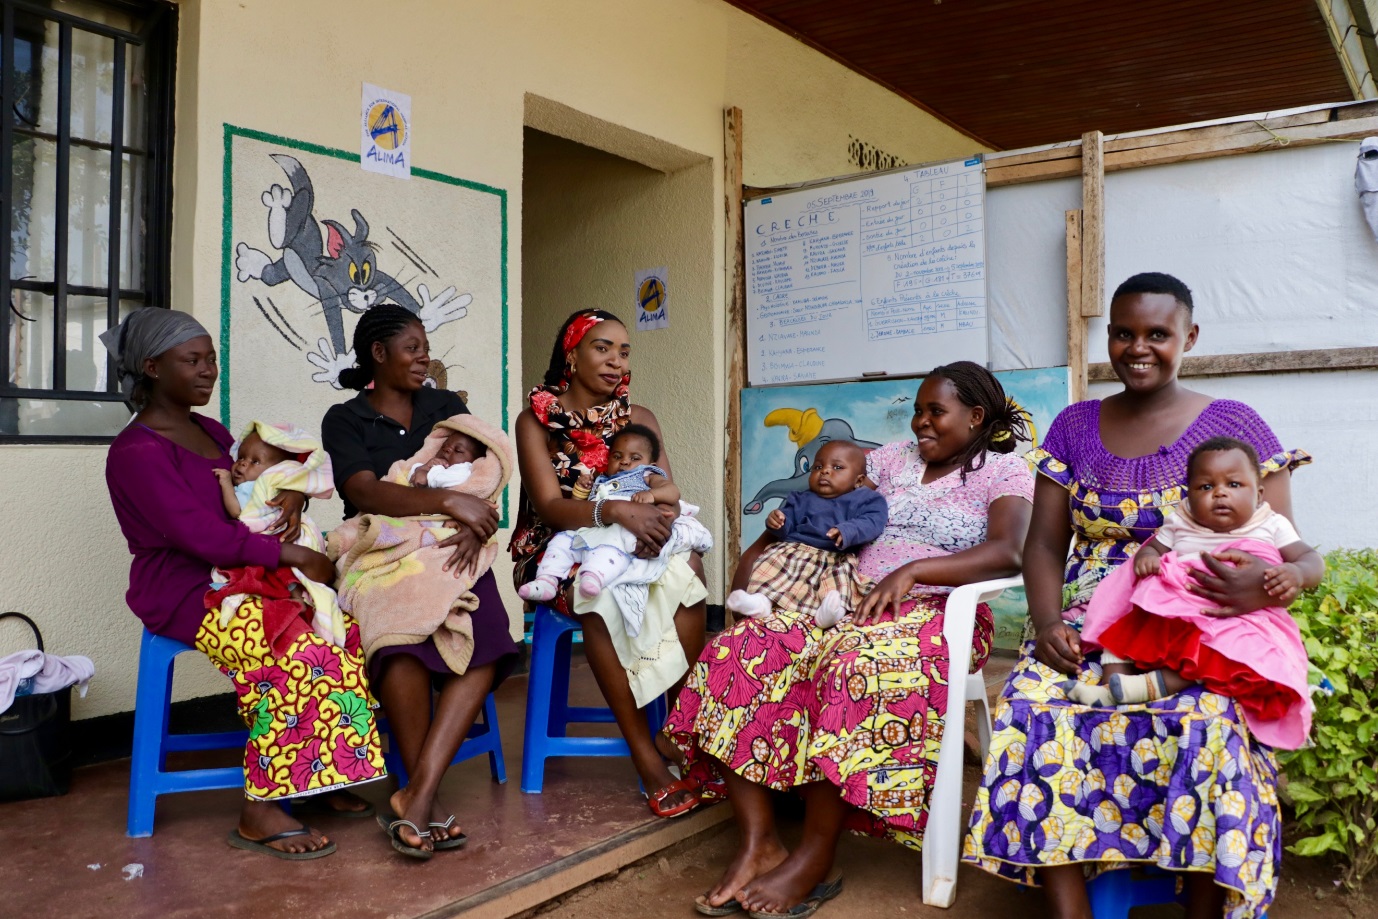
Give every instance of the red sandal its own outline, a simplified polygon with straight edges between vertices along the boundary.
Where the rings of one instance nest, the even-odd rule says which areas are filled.
[[[682,778],[647,796],[646,800],[649,808],[656,816],[667,819],[682,816],[697,808],[702,802],[701,797],[695,796],[689,798],[677,805],[669,807],[664,806],[665,799],[680,792],[698,792],[701,784],[690,779]]]

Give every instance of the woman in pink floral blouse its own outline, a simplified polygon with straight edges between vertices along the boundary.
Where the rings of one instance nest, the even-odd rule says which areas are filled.
[[[740,623],[705,647],[664,729],[684,755],[691,779],[721,778],[733,804],[742,844],[717,886],[694,903],[701,914],[724,915],[741,910],[780,914],[803,904],[816,905],[840,891],[840,879],[828,880],[842,829],[887,837],[917,849],[921,844],[945,708],[949,663],[942,633],[944,603],[955,586],[1019,572],[1034,483],[1026,463],[1011,452],[1024,432],[1024,423],[989,370],[966,361],[935,368],[918,390],[911,427],[915,440],[889,444],[868,455],[867,478],[889,503],[888,524],[879,539],[861,549],[857,567],[869,591],[855,613],[831,630],[820,630],[811,616],[785,611]],[[805,831],[799,847],[789,853],[775,832],[770,791],[797,791],[805,800]],[[994,626],[989,608],[979,609],[972,663],[984,663]],[[763,542],[745,551],[735,579],[744,584]]]

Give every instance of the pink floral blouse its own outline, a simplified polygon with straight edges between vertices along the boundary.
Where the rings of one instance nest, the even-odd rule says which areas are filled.
[[[968,474],[964,483],[959,469],[927,485],[921,481],[926,467],[915,442],[893,442],[868,454],[866,473],[889,503],[888,522],[880,537],[860,550],[857,563],[861,574],[877,581],[910,561],[953,554],[973,547],[987,539],[988,508],[998,497],[1013,496],[1032,502],[1034,478],[1025,460],[1017,454],[987,453],[983,467]],[[910,596],[948,594],[954,588],[939,586],[917,586]]]

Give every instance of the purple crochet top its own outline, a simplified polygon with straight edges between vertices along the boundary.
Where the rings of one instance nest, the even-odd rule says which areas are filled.
[[[1260,457],[1264,475],[1310,463],[1310,457],[1301,450],[1285,451],[1273,431],[1253,409],[1239,401],[1213,400],[1173,443],[1144,456],[1129,458],[1118,457],[1106,448],[1100,436],[1100,401],[1076,402],[1060,413],[1050,426],[1041,445],[1028,455],[1039,471],[1068,489],[1070,514],[1075,540],[1065,568],[1064,610],[1074,610],[1073,621],[1101,578],[1133,555],[1140,544],[1150,538],[1183,499],[1187,460],[1194,447],[1214,436],[1232,436],[1252,445]]]

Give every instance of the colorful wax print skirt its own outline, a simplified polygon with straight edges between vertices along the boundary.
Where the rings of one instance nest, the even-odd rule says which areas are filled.
[[[1227,893],[1226,919],[1261,916],[1274,896],[1281,848],[1276,759],[1270,749],[1254,742],[1235,701],[1199,687],[1147,704],[1094,709],[1068,701],[1062,687],[1069,677],[1034,660],[1030,642],[1005,687],[995,712],[993,737],[964,848],[963,859],[1006,879],[1033,886],[1038,868],[1076,863],[1084,864],[1089,875],[1137,862],[1169,870],[1210,872]],[[1099,683],[1099,653],[1088,655],[1078,679]]]
[[[848,614],[854,611],[863,594],[854,552],[834,551],[794,542],[776,542],[767,547],[755,563],[746,590],[751,593],[761,593],[768,597],[776,609],[816,615],[823,599],[829,592],[838,591]]]
[[[707,783],[706,797],[721,793],[712,782],[719,762],[750,781],[781,792],[818,781],[830,781],[853,810],[846,827],[857,833],[887,837],[918,850],[927,820],[928,795],[934,781],[946,709],[949,662],[942,631],[944,598],[928,598],[902,607],[903,612],[858,627],[847,619],[831,630],[817,629],[811,616],[789,611],[741,622],[709,643],[693,668],[664,729],[686,756],[689,774]],[[971,667],[982,666],[990,650],[994,622],[988,606],[978,606]]]
[[[201,624],[194,644],[234,683],[238,710],[250,732],[245,754],[245,796],[255,800],[276,800],[314,795],[385,777],[375,714],[376,704],[368,688],[357,623],[346,614],[346,644],[338,648],[308,630],[290,643],[282,655],[274,655],[265,639],[260,600],[253,596],[244,601],[226,626],[221,626],[218,608],[211,610]]]

